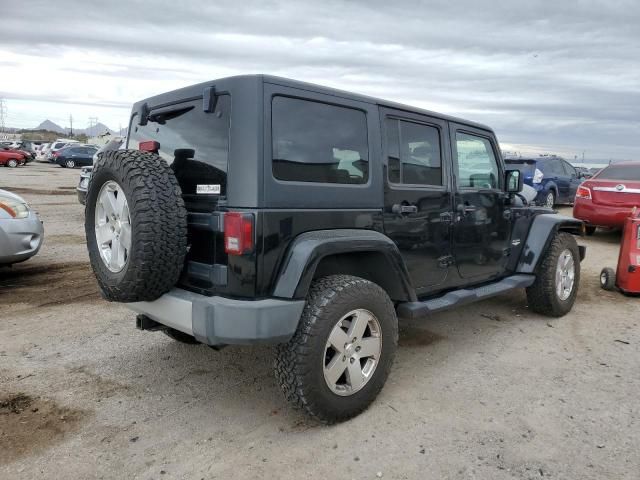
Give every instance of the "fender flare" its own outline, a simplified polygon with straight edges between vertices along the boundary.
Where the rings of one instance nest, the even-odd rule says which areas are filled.
[[[526,242],[521,252],[516,269],[517,273],[534,273],[537,266],[542,256],[548,247],[554,235],[559,231],[564,231],[575,234],[581,235],[584,227],[584,222],[573,218],[556,214],[550,213],[548,214],[540,214],[535,217],[529,230]],[[580,261],[584,258],[586,250],[584,246],[580,246]]]
[[[384,255],[387,265],[391,267],[391,271],[385,272],[385,276],[394,276],[393,280],[399,282],[404,297],[398,300],[415,301],[416,297],[407,268],[396,245],[390,238],[379,232],[370,230],[344,229],[311,231],[301,234],[295,238],[289,247],[281,266],[273,291],[273,296],[282,298],[301,299],[306,297],[308,291],[319,263],[326,257],[338,254],[359,253],[378,253]]]

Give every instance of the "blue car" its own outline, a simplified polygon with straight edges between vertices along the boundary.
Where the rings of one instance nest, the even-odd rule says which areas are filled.
[[[555,156],[542,156],[527,158],[509,158],[505,159],[508,168],[520,170],[523,175],[524,183],[534,188],[537,192],[534,203],[552,208],[555,204],[573,204],[577,188],[584,179],[582,173],[562,158]]]

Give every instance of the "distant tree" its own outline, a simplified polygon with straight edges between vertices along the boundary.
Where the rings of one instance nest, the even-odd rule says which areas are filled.
[[[87,143],[88,141],[88,137],[86,134],[82,133],[83,134],[75,135],[74,138],[82,143]]]

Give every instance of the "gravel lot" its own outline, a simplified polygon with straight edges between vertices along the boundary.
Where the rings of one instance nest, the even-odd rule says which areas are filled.
[[[401,322],[400,348],[390,378],[380,397],[368,411],[350,422],[330,427],[319,426],[285,404],[271,372],[271,348],[230,347],[218,353],[204,346],[179,345],[162,334],[137,331],[133,312],[101,299],[88,263],[83,228],[83,210],[74,193],[79,171],[33,163],[19,169],[0,169],[0,186],[21,194],[40,212],[45,226],[45,243],[38,257],[0,272],[0,479],[64,478],[159,478],[210,479],[299,478],[484,479],[638,479],[640,470],[640,357],[639,300],[600,290],[597,277],[601,267],[616,265],[619,234],[603,232],[579,241],[588,246],[577,305],[569,316],[551,320],[529,313],[523,292],[513,293],[417,322]]]

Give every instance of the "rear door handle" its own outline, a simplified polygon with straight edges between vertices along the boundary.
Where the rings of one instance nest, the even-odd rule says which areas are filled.
[[[414,205],[410,205],[394,204],[392,207],[392,212],[396,214],[404,215],[418,212],[418,207]]]

